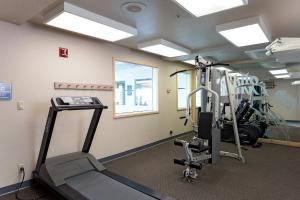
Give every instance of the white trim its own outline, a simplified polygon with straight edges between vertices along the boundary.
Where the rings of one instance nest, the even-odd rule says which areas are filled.
[[[137,29],[132,27],[113,20],[109,18],[99,15],[95,13],[76,6],[66,2],[60,4],[47,14],[44,19],[44,23],[46,24],[61,14],[65,12],[68,13],[96,22],[100,24],[108,26],[113,28],[127,33],[132,35],[133,36],[137,35],[138,33]]]

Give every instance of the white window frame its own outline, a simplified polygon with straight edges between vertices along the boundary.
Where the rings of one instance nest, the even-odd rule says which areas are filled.
[[[113,93],[113,119],[125,118],[129,117],[142,116],[146,115],[159,114],[159,69],[158,67],[147,64],[137,62],[133,61],[125,60],[126,59],[113,58],[113,82],[114,86]],[[116,79],[115,75],[116,71],[116,62],[124,62],[132,64],[141,65],[148,67],[155,68],[157,73],[156,74],[156,110],[152,111],[143,111],[131,112],[120,114],[116,113],[116,108],[115,99],[116,93],[115,95]]]
[[[179,108],[178,102],[179,104],[178,97],[178,75],[182,73],[178,73],[176,76],[176,105],[177,111],[183,111],[187,109],[188,108],[180,107]],[[187,74],[190,76],[190,87],[189,94],[192,90],[192,74],[189,72],[181,72]]]
[[[202,94],[200,93],[204,90],[202,90],[198,91],[195,95],[195,105],[196,109],[198,109],[202,106],[200,105],[197,105],[197,93],[200,94],[199,96],[200,100],[200,104],[201,104],[202,98],[201,100],[202,96],[201,98]],[[197,73],[195,76],[195,81],[194,79],[195,83],[195,89],[196,89],[198,85],[197,86],[198,78]]]

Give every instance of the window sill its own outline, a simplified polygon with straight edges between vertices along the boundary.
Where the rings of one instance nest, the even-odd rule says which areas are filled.
[[[152,111],[150,112],[139,112],[124,114],[118,115],[114,114],[113,119],[119,119],[124,118],[135,117],[148,115],[159,114],[159,112],[157,111]]]
[[[177,108],[177,111],[186,111],[188,109],[184,108]]]

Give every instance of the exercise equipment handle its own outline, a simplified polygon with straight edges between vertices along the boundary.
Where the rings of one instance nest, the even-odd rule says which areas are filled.
[[[214,63],[212,64],[206,65],[206,67],[220,66],[225,66],[229,67],[230,65],[231,64],[221,63]]]
[[[184,126],[186,126],[188,121],[188,119],[186,119],[184,123]]]
[[[215,110],[214,117],[215,115],[215,120],[217,123],[218,125],[219,117],[219,113],[220,99],[218,93],[201,85],[202,86],[200,86],[196,89],[194,90],[190,93],[189,94],[187,98],[187,104],[186,115],[186,119],[191,121],[192,122],[193,122],[191,117],[190,114],[190,100],[191,96],[195,94],[196,93],[201,90],[205,90],[211,93],[215,96]]]
[[[172,77],[177,74],[180,73],[190,71],[195,70],[194,67],[193,69],[189,69],[181,70],[175,72],[170,75],[170,77]]]

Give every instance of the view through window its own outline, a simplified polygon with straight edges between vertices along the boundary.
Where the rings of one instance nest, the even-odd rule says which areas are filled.
[[[177,76],[177,107],[179,110],[182,109],[186,109],[187,107],[187,97],[188,95],[191,91],[191,74],[189,73],[178,73]]]
[[[157,92],[157,68],[138,64],[116,60],[115,63],[115,115],[120,116],[153,112],[158,112],[158,107],[157,103],[158,99]]]

